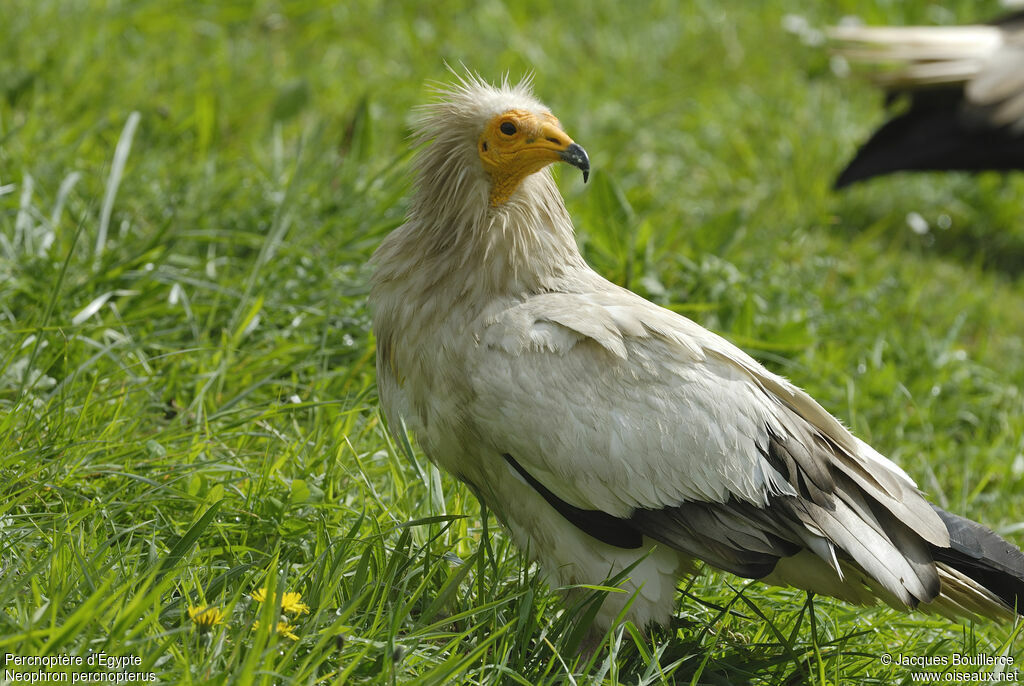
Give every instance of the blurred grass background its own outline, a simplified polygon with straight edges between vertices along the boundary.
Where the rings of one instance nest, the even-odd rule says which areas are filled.
[[[536,91],[592,156],[592,184],[565,173],[560,180],[587,259],[603,274],[720,332],[805,388],[863,438],[906,468],[937,503],[1024,543],[1024,264],[1023,179],[1018,175],[891,176],[834,195],[829,182],[883,115],[880,96],[859,81],[837,77],[818,30],[851,15],[870,23],[957,23],[989,18],[1000,10],[995,2],[870,1],[737,3],[694,2],[324,2],[12,0],[0,9],[0,648],[16,655],[133,654],[164,683],[908,683],[908,668],[879,663],[880,653],[1024,655],[1013,627],[967,624],[841,604],[712,572],[684,587],[677,627],[647,636],[627,626],[581,663],[564,647],[585,608],[567,612],[464,489],[407,445],[394,445],[380,426],[365,298],[369,256],[381,237],[402,222],[409,182],[411,108],[431,97],[425,82],[450,78],[444,64],[465,65],[492,80],[533,72]],[[250,597],[260,587],[301,593],[311,612],[296,615]],[[224,619],[207,631],[189,618],[188,608],[219,607]],[[270,630],[282,618],[293,637]]]

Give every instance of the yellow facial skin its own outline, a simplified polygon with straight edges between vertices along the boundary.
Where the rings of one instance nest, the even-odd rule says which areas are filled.
[[[486,171],[492,176],[490,203],[492,207],[505,203],[525,177],[538,171],[549,164],[564,159],[563,154],[573,145],[573,141],[562,129],[557,119],[549,114],[537,115],[527,111],[513,109],[494,117],[488,124],[478,142],[478,153]]]

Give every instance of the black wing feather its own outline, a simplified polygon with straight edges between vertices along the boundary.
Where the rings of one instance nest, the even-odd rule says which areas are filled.
[[[976,581],[1003,600],[1008,606],[1024,616],[1024,554],[1015,546],[982,525],[932,505],[934,509],[946,525],[950,535],[950,548],[931,547],[936,560],[945,563]]]

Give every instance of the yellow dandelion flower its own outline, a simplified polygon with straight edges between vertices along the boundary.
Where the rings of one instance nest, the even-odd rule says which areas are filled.
[[[309,613],[309,606],[301,601],[301,594],[296,592],[285,592],[281,599],[281,607],[284,612],[299,615]],[[266,587],[255,590],[250,596],[255,600],[261,603],[265,601],[267,596]]]
[[[292,613],[298,615],[309,613],[309,607],[305,603],[301,602],[301,594],[296,592],[285,592],[282,598],[281,605],[283,612]]]
[[[224,614],[222,610],[215,606],[189,606],[188,613],[191,620],[202,630],[208,630],[215,626],[223,623],[224,619]]]
[[[292,632],[291,627],[288,622],[284,621],[280,621],[277,625],[277,631],[279,635],[289,638],[293,640],[298,640],[298,636]]]
[[[292,626],[286,621],[279,621],[276,626],[276,630],[279,635],[289,638],[293,640],[298,640],[299,638],[292,630]],[[260,624],[259,619],[253,623],[253,629],[255,630],[259,628]]]

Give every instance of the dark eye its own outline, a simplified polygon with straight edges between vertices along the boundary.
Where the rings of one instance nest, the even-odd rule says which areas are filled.
[[[515,134],[517,130],[515,124],[505,121],[500,126],[500,130],[503,134],[511,136]]]

